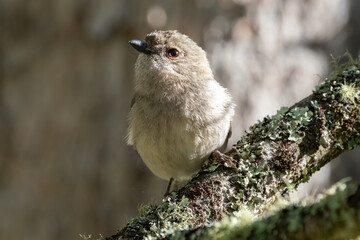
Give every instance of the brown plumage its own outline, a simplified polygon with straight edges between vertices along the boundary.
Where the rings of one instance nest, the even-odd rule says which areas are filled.
[[[134,147],[150,170],[159,177],[166,180],[175,179],[174,189],[178,188],[200,169],[205,159],[216,149],[220,149],[231,134],[231,123],[234,113],[234,104],[227,90],[215,80],[204,51],[188,37],[176,31],[154,31],[146,36],[145,41],[133,40],[129,42],[140,53],[135,65],[135,94],[129,116],[129,124],[127,142]]]

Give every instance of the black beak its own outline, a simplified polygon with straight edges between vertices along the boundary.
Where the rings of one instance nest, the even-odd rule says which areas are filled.
[[[148,47],[147,43],[143,41],[137,40],[131,40],[130,39],[129,44],[133,47],[138,51],[141,53],[149,54],[153,53]]]

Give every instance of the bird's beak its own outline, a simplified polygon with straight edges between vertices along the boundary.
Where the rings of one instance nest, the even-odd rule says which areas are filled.
[[[137,40],[131,40],[130,39],[129,44],[133,47],[138,51],[141,53],[149,54],[153,53],[148,47],[147,43],[143,41]]]

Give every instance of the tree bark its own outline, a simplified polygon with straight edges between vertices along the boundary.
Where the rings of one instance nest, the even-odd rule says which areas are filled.
[[[223,220],[208,227],[202,227],[195,229],[175,232],[172,236],[165,237],[165,239],[189,239],[192,237],[201,240],[211,239],[224,240],[234,239],[238,240],[263,239],[284,239],[301,240],[305,239],[310,240],[322,240],[353,239],[360,235],[360,197],[360,185],[339,183],[330,189],[319,199],[310,204],[296,203],[290,204],[286,207],[265,218],[253,222],[247,211],[240,211],[236,217],[225,217]]]
[[[333,72],[318,86],[312,94],[289,108],[281,108],[276,115],[264,119],[251,127],[249,132],[239,140],[227,154],[237,161],[236,169],[224,166],[210,159],[200,172],[184,187],[164,198],[162,203],[156,206],[144,206],[140,211],[140,215],[132,220],[121,230],[117,234],[107,239],[142,239],[146,236],[161,238],[168,236],[176,231],[195,229],[222,219],[224,215],[230,215],[244,208],[258,216],[274,202],[277,196],[286,194],[297,187],[302,182],[306,182],[313,173],[345,151],[352,149],[360,143],[360,113],[359,108],[360,65],[359,60],[353,61],[349,55],[349,60],[347,64],[339,65],[335,64]]]

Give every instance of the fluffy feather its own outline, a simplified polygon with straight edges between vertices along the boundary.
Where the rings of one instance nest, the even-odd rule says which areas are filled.
[[[200,169],[205,159],[215,150],[220,148],[226,142],[234,113],[234,104],[228,91],[215,80],[205,53],[197,44],[188,37],[176,31],[155,31],[147,35],[145,42],[148,53],[140,53],[135,65],[135,94],[129,116],[129,123],[127,143],[134,147],[150,170],[158,177],[168,180],[172,178],[178,181],[186,181]],[[179,53],[178,57],[171,57],[167,54],[169,49],[176,49]]]

